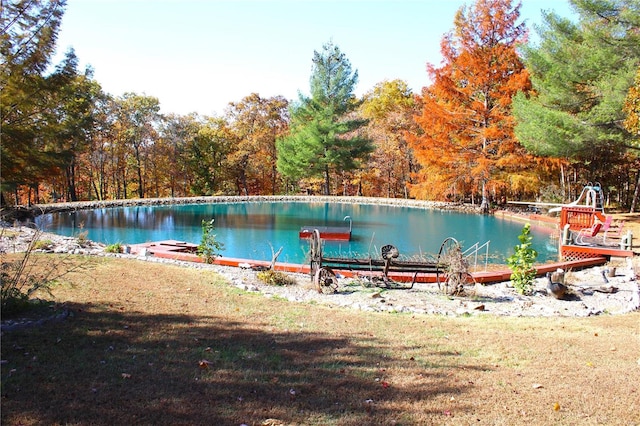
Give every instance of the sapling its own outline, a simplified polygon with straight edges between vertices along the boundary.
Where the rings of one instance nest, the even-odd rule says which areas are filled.
[[[536,276],[536,271],[534,264],[538,254],[536,250],[532,248],[532,242],[533,238],[530,233],[530,224],[527,223],[523,228],[521,235],[517,236],[520,242],[514,249],[514,254],[507,258],[507,263],[512,272],[510,278],[517,291],[521,294],[527,294],[531,292],[533,286],[533,282]]]
[[[200,243],[197,248],[197,254],[204,259],[205,263],[213,263],[214,259],[218,256],[220,251],[223,250],[223,243],[217,241],[216,236],[214,233],[214,218],[209,221],[205,220],[202,221],[202,238]]]

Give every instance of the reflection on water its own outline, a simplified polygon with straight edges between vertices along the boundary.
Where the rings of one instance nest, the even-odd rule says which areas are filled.
[[[298,232],[302,226],[349,226],[343,219],[349,215],[353,221],[352,241],[346,242],[325,242],[324,253],[351,256],[375,255],[384,244],[394,244],[402,255],[410,256],[425,253],[436,254],[446,237],[455,237],[465,248],[490,241],[489,245],[491,261],[501,263],[512,253],[523,225],[489,216],[391,206],[330,203],[261,202],[257,203],[228,203],[108,208],[42,215],[35,221],[42,230],[70,236],[85,231],[89,239],[107,244],[117,243],[128,244],[174,239],[199,244],[202,235],[201,222],[214,218],[216,238],[224,244],[223,256],[250,259],[271,260],[272,250],[283,249],[278,261],[297,263],[307,263],[308,242],[298,239]],[[557,256],[557,240],[551,239],[549,231],[533,229],[534,247],[539,253],[538,261],[555,260]]]

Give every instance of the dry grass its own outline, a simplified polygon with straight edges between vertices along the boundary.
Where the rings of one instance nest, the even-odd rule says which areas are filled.
[[[90,272],[72,274],[53,289],[56,300],[74,311],[72,318],[2,335],[2,425],[112,425],[119,424],[260,425],[264,424],[327,425],[423,425],[427,424],[530,425],[632,425],[640,423],[640,313],[586,318],[499,318],[488,316],[454,318],[438,316],[368,313],[308,304],[298,304],[242,292],[225,284],[212,272],[137,261],[99,258]]]

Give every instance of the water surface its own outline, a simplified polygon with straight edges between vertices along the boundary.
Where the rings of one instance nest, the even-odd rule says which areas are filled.
[[[504,264],[504,259],[512,254],[523,225],[489,216],[397,206],[316,202],[244,202],[240,203],[228,203],[116,207],[41,215],[36,220],[37,225],[45,231],[70,236],[86,231],[88,239],[107,244],[133,244],[172,239],[198,244],[202,236],[201,221],[214,219],[216,239],[225,245],[221,256],[260,260],[271,260],[273,250],[283,249],[277,261],[296,263],[307,263],[308,241],[299,239],[298,232],[302,226],[349,226],[344,216],[351,216],[353,225],[352,240],[348,242],[325,242],[324,252],[328,255],[357,256],[378,255],[381,245],[394,244],[402,255],[411,256],[423,253],[436,254],[446,237],[455,237],[464,248],[488,242],[491,262]],[[557,245],[550,238],[550,232],[543,230],[533,230],[534,247],[539,253],[538,262],[557,259]]]

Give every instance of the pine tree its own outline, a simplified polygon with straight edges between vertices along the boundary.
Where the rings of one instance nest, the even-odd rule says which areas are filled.
[[[640,62],[640,2],[636,0],[571,0],[579,19],[578,24],[551,13],[544,13],[544,23],[538,30],[540,41],[537,45],[526,46],[522,49],[523,59],[531,75],[533,95],[519,94],[514,98],[514,114],[517,120],[516,135],[529,151],[539,155],[560,157],[572,163],[576,173],[583,182],[597,180],[606,188],[617,185],[622,188],[632,183],[629,175],[629,142],[633,140],[630,133],[622,125],[625,119],[623,109],[624,101]]]
[[[277,141],[277,151],[278,155],[277,168],[284,176],[296,181],[303,177],[324,177],[324,194],[330,194],[330,181],[331,173],[338,173],[359,169],[361,162],[374,150],[370,140],[359,135],[358,130],[367,123],[349,114],[358,107],[353,94],[358,77],[357,71],[352,72],[351,64],[338,47],[330,43],[323,46],[323,52],[314,52],[312,75],[310,79],[311,98],[300,95],[298,103],[292,106],[290,131],[289,135]]]

